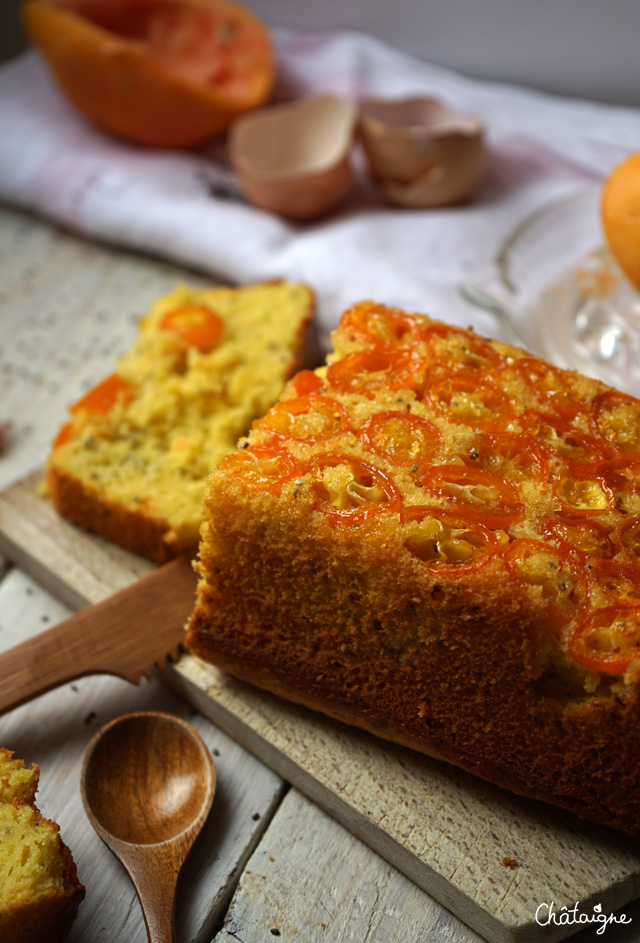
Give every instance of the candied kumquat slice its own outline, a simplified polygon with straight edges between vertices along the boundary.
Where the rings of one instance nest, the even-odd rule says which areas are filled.
[[[70,407],[70,412],[75,415],[82,412],[87,412],[93,415],[107,415],[118,402],[125,402],[132,397],[132,389],[128,382],[117,374],[112,374],[87,392],[83,397]]]
[[[580,567],[578,559],[568,547],[552,547],[541,541],[528,538],[519,538],[512,543],[505,556],[505,560],[511,571],[521,582],[540,588],[547,607],[550,627],[557,635],[565,624],[573,620],[586,604],[588,600],[588,578],[585,571]]]
[[[640,516],[634,515],[626,520],[619,529],[615,539],[615,543],[619,553],[626,556],[635,561],[640,562]]]
[[[601,595],[612,603],[621,604],[640,604],[640,564],[633,562],[608,559],[595,559],[592,564],[592,577],[594,586]]]
[[[401,519],[408,532],[404,545],[409,553],[428,567],[440,573],[448,569],[457,573],[478,571],[483,567],[495,556],[497,545],[495,534],[490,530],[477,523],[466,521],[462,518],[443,509],[423,506],[413,506],[401,510]]]
[[[259,420],[253,425],[275,435],[306,441],[324,440],[351,429],[350,415],[343,405],[330,398],[312,394],[278,402]]]
[[[492,529],[506,528],[511,523],[522,518],[524,514],[524,507],[514,486],[499,476],[485,470],[459,465],[436,465],[426,470],[420,480],[421,486],[428,492],[448,499],[459,514],[467,519],[472,519]]]
[[[549,473],[549,463],[544,451],[529,434],[491,433],[483,433],[474,442],[467,454],[462,457],[467,465],[483,469],[515,483],[532,480],[547,481]]]
[[[555,396],[563,390],[565,385],[560,370],[548,363],[535,357],[529,357],[525,356],[516,360],[512,367],[522,377],[533,392]]]
[[[330,365],[327,371],[327,379],[330,385],[339,391],[359,393],[372,397],[375,391],[382,388],[394,390],[407,389],[419,390],[423,384],[425,367],[423,360],[407,351],[389,351],[380,349],[351,352],[341,359]]]
[[[194,347],[204,353],[211,351],[218,344],[224,330],[224,323],[221,317],[214,311],[205,305],[188,303],[173,310],[164,315],[160,322],[160,328],[173,333],[184,343],[190,347]]]
[[[584,666],[606,674],[622,675],[633,661],[640,656],[640,607],[613,605],[597,609],[572,632],[568,645],[569,652],[574,659]]]
[[[603,465],[602,470],[603,477],[613,492],[615,497],[616,506],[626,512],[636,512],[640,510],[640,461],[622,459],[608,462]]]
[[[520,417],[521,426],[544,448],[551,454],[555,454],[568,461],[583,463],[594,463],[603,460],[605,456],[604,444],[597,437],[578,428],[568,418],[532,409],[526,409]]]
[[[574,550],[586,555],[591,559],[609,559],[614,556],[615,548],[610,536],[610,529],[598,521],[587,518],[579,518],[575,519],[563,517],[549,519],[543,526],[544,533],[552,539],[554,538],[566,544]]]
[[[343,314],[339,326],[346,335],[355,340],[362,341],[376,347],[410,347],[420,340],[426,323],[422,318],[366,300],[355,305]]]
[[[358,434],[368,448],[396,462],[413,463],[431,460],[441,443],[442,437],[437,427],[428,420],[405,412],[395,411],[384,411],[369,418],[358,430]]]
[[[492,344],[472,331],[439,322],[428,324],[423,336],[430,349],[431,356],[435,361],[444,364],[449,371],[453,366],[477,374],[497,371],[504,365],[505,359]]]
[[[563,513],[573,516],[584,516],[600,514],[612,509],[615,504],[615,496],[602,475],[594,474],[588,466],[570,464],[563,472],[554,478],[553,485],[553,491],[562,504]]]
[[[314,371],[305,369],[298,372],[291,381],[296,392],[300,396],[308,395],[319,392],[324,387],[324,382]]]
[[[620,453],[624,454],[630,452],[637,454],[640,441],[640,400],[617,391],[609,390],[598,395],[593,402],[592,421],[594,431],[606,446],[611,457],[615,458]]]
[[[254,446],[249,448],[239,449],[226,456],[217,468],[231,473],[242,482],[243,486],[252,491],[262,491],[279,492],[285,482],[304,473],[303,465],[284,449],[267,446]]]
[[[437,380],[428,386],[425,392],[425,399],[451,420],[490,431],[504,430],[514,418],[515,412],[512,404],[508,396],[488,381],[479,381],[465,372],[459,371]]]
[[[350,455],[339,453],[329,453],[317,456],[311,461],[310,469],[315,478],[312,489],[316,499],[316,508],[326,514],[335,522],[356,522],[374,514],[399,510],[402,504],[400,493],[392,477],[374,465],[360,460]]]
[[[535,357],[522,357],[513,363],[513,369],[524,381],[529,390],[546,406],[550,407],[555,414],[560,418],[570,419],[587,408],[588,404],[571,385],[571,375],[560,369]]]

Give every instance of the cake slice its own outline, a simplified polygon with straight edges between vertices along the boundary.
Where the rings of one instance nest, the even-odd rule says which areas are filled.
[[[115,371],[71,407],[71,419],[63,425],[55,441],[48,464],[47,485],[58,513],[134,552],[161,563],[197,545],[203,487],[210,470],[232,449],[256,416],[261,416],[280,394],[287,379],[299,368],[307,350],[313,306],[313,294],[303,285],[276,282],[236,288],[221,287],[195,291],[183,286],[156,301],[142,321],[131,349],[117,363]]]
[[[297,373],[274,406],[256,422],[241,448],[225,458],[208,480],[201,537],[199,597],[188,628],[187,644],[196,655],[250,682],[373,733],[450,762],[520,794],[547,801],[640,837],[640,433],[640,402],[591,379],[556,368],[527,352],[427,318],[364,301],[345,313],[333,338],[335,349],[321,369]]]
[[[60,943],[66,937],[85,894],[85,889],[78,881],[76,868],[71,853],[60,837],[59,826],[41,815],[34,803],[39,775],[39,768],[27,769],[23,761],[15,758],[11,751],[0,748],[0,940],[4,943]]]

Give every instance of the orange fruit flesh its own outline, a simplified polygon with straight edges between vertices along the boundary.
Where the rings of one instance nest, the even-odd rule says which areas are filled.
[[[264,103],[271,91],[275,69],[268,31],[263,23],[242,7],[222,0],[27,0],[22,9],[25,26],[34,44],[41,50],[64,93],[83,114],[110,132],[137,143],[173,147],[192,146],[225,129],[236,116]]]
[[[241,94],[243,85],[248,86],[252,80],[248,66],[259,49],[259,43],[253,30],[249,29],[211,4],[188,4],[179,0],[156,0],[152,3],[141,0],[120,0],[107,4],[93,0],[60,0],[59,6],[111,33],[144,46],[150,56],[184,78],[197,84],[216,86],[229,92]]]

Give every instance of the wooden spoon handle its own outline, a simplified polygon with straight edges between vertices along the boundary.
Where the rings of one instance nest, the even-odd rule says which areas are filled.
[[[119,856],[125,865],[135,887],[142,909],[149,943],[174,943],[175,937],[174,908],[178,877],[185,858],[181,846],[170,842],[165,846],[155,846],[151,855],[143,848],[133,848],[131,854],[126,855],[119,851]]]
[[[174,909],[178,872],[170,870],[170,863],[166,863],[169,870],[165,871],[160,868],[150,869],[146,872],[139,871],[132,879],[142,908],[149,943],[174,943],[175,936]]]
[[[149,943],[173,943],[175,936],[174,913],[176,892],[179,876],[188,853],[193,844],[208,810],[205,809],[191,827],[181,834],[163,843],[150,845],[138,845],[120,840],[98,828],[103,840],[119,859],[126,869],[135,887],[142,909]]]
[[[142,675],[150,676],[155,664],[164,665],[168,656],[176,657],[184,635],[184,625],[193,604],[197,580],[189,559],[180,557],[102,602],[83,610],[50,629],[0,655],[0,714],[5,712],[63,683],[84,675],[99,672],[113,673],[137,684]]]

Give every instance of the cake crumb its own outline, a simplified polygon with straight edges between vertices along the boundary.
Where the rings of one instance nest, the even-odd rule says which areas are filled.
[[[506,856],[502,860],[503,866],[507,867],[513,870],[517,867],[518,863],[516,859]]]

